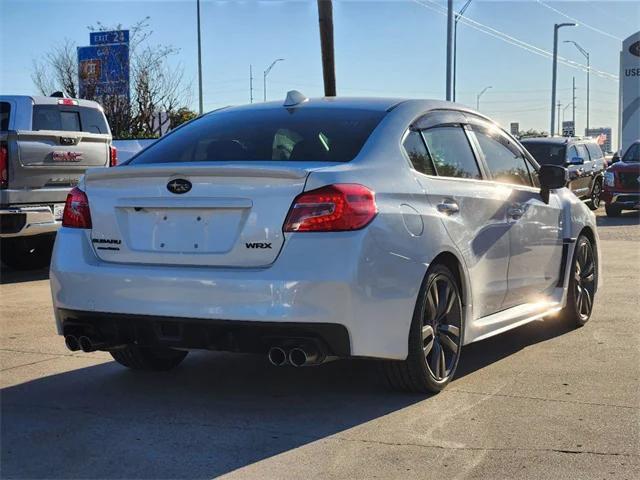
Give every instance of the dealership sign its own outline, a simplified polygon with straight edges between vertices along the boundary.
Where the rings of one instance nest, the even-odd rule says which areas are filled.
[[[619,125],[620,147],[624,152],[640,135],[640,31],[624,39],[620,56],[620,92]]]
[[[81,98],[95,98],[105,95],[117,95],[129,98],[129,30],[107,32],[91,32],[90,37],[91,46],[79,47],[77,51],[78,55],[79,92]]]

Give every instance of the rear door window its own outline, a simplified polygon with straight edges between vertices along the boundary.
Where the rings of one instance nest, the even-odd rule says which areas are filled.
[[[92,133],[109,134],[109,129],[104,114],[99,110],[95,108],[76,106],[50,105],[34,105],[32,126],[33,130],[46,130],[86,132]]]
[[[521,142],[524,146],[540,165],[549,164],[559,166],[564,166],[565,162],[566,148],[565,144],[559,144],[539,142],[525,142]]]
[[[423,134],[427,149],[432,159],[436,172],[438,176],[471,179],[481,179],[481,174],[474,155],[465,132],[462,127],[456,126],[444,126],[425,130]]]
[[[601,149],[600,146],[595,143],[586,143],[585,145],[589,153],[592,160],[596,160],[601,159],[603,158],[603,154]]]
[[[287,109],[282,107],[243,109],[216,112],[205,116],[182,127],[163,137],[131,160],[129,164],[144,164],[188,162],[251,161],[271,161],[348,162],[356,156],[373,130],[385,115],[385,111],[350,108],[303,107]]]
[[[404,149],[415,170],[428,175],[435,175],[435,172],[432,160],[427,150],[424,142],[421,133],[417,131],[410,131],[403,142]]]
[[[7,131],[9,128],[9,122],[11,111],[11,105],[7,102],[0,102],[0,131]]]

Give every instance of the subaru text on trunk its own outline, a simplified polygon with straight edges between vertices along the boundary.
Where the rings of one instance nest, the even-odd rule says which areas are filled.
[[[118,168],[89,170],[79,185],[69,194],[51,265],[51,284],[57,328],[70,350],[106,350],[120,363],[132,369],[163,370],[177,366],[192,348],[261,353],[274,365],[311,366],[336,358],[364,357],[383,360],[385,377],[394,388],[423,392],[440,390],[453,378],[463,346],[554,313],[578,327],[589,319],[599,279],[598,237],[593,213],[566,188],[567,170],[559,166],[539,166],[514,138],[482,115],[451,103],[422,100],[335,98],[310,99],[291,91],[284,103],[265,103],[218,110],[181,126]]]

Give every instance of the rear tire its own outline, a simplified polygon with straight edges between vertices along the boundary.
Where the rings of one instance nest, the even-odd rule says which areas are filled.
[[[560,314],[561,318],[570,326],[581,327],[586,324],[591,315],[596,292],[597,280],[597,259],[595,249],[590,239],[584,235],[580,235],[577,240],[569,274],[570,275],[569,288],[566,305]]]
[[[613,205],[611,205],[605,204],[605,209],[607,216],[614,217],[618,217],[621,215],[622,209]]]
[[[55,237],[48,235],[37,235],[39,236],[16,237],[3,238],[0,244],[0,258],[5,265],[17,270],[25,270],[40,269],[48,266],[51,259],[52,250]]]
[[[134,370],[155,371],[165,371],[173,369],[182,362],[188,353],[187,351],[175,350],[169,348],[157,347],[142,347],[135,345],[129,345],[121,349],[109,351],[115,361],[126,367]]]
[[[393,389],[421,393],[436,393],[444,389],[453,377],[459,361],[464,329],[463,314],[459,284],[447,266],[435,264],[429,271],[421,288],[415,309],[408,340],[408,355],[405,361],[383,361],[382,368],[388,382]]]

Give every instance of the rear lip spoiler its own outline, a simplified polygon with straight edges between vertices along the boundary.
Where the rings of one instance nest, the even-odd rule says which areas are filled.
[[[89,183],[95,180],[137,177],[135,178],[160,176],[173,177],[206,176],[229,177],[237,176],[292,179],[303,179],[309,174],[309,170],[302,168],[275,167],[263,166],[231,165],[218,166],[209,164],[205,166],[189,163],[179,164],[173,164],[133,166],[122,165],[115,168],[90,168],[86,170],[85,182]]]

